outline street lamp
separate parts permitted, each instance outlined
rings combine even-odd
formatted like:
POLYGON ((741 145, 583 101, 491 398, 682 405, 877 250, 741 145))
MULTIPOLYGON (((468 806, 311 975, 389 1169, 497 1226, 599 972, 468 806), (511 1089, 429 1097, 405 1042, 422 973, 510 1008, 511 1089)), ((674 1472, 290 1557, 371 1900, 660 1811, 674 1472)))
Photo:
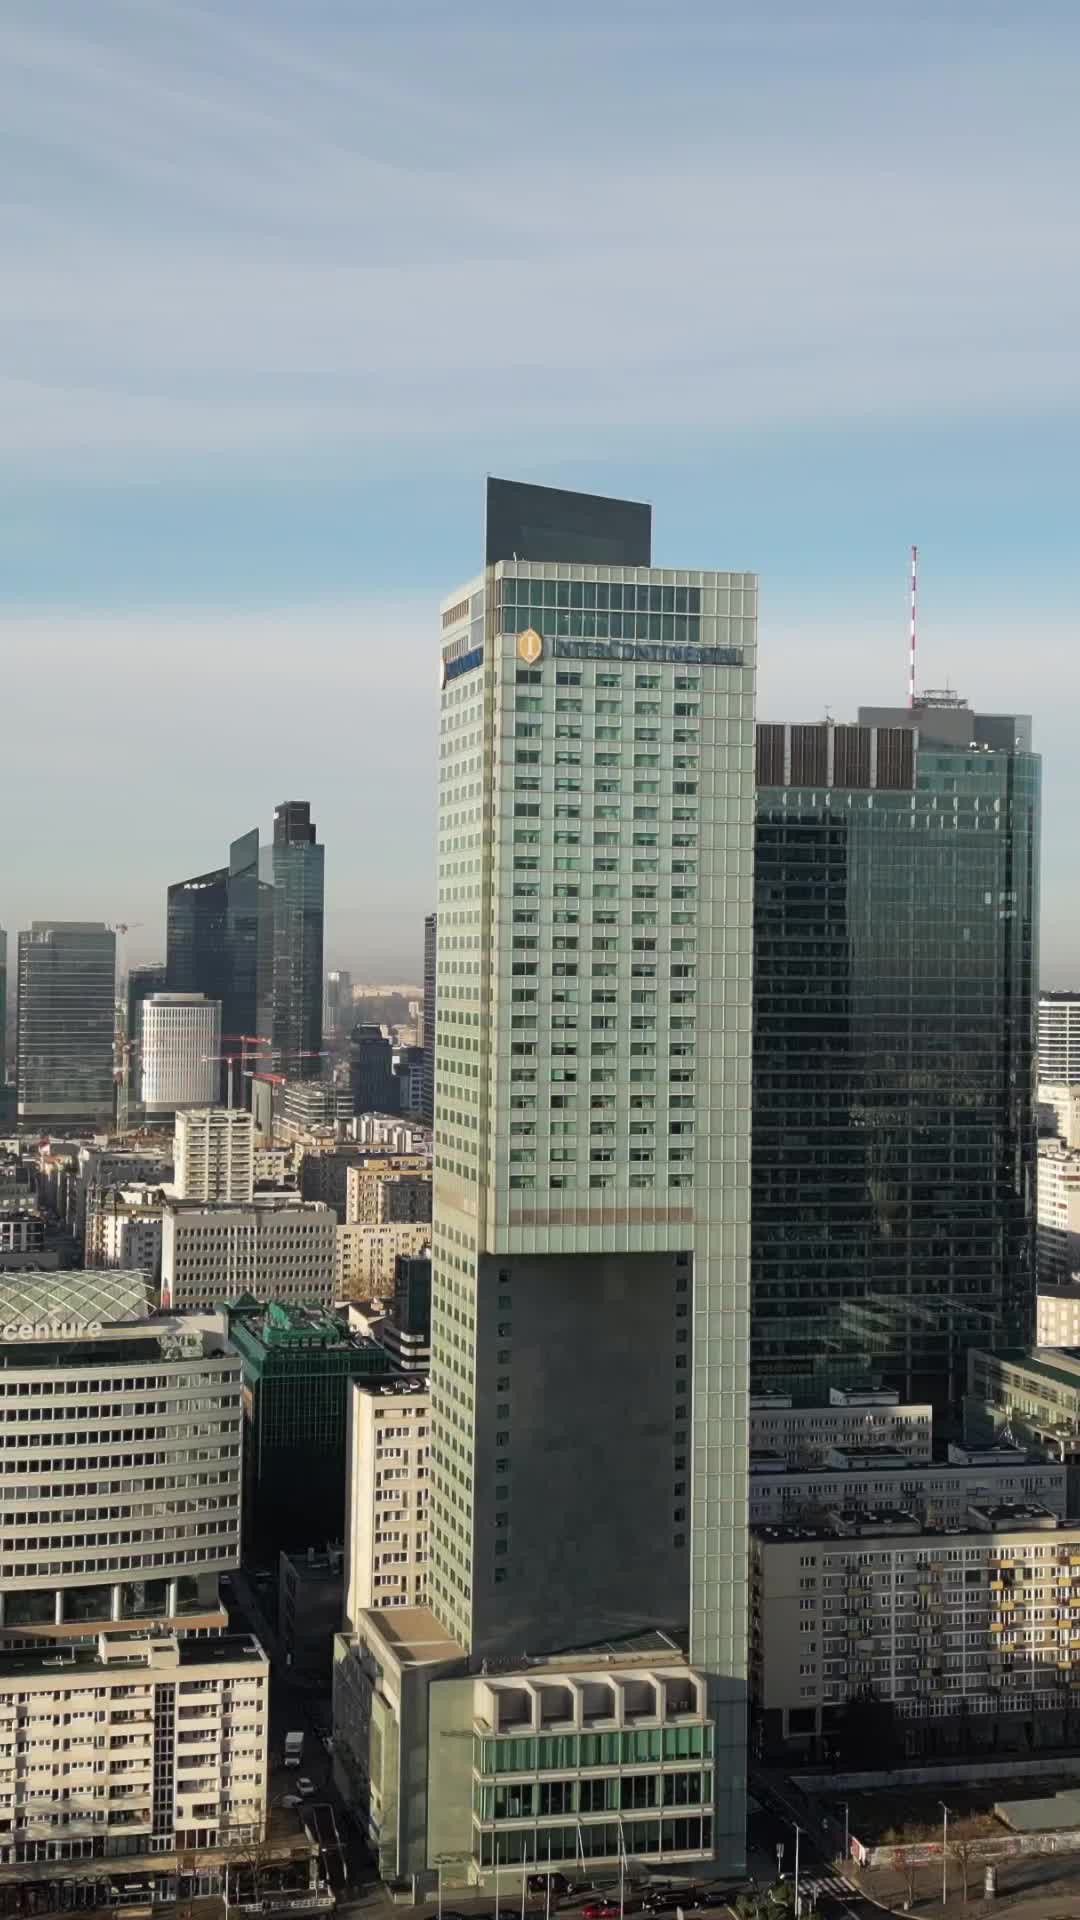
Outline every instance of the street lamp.
POLYGON ((949 1810, 945 1802, 939 1802, 943 1813, 942 1868, 942 1903, 946 1905, 948 1896, 947 1883, 947 1842, 949 1810))
POLYGON ((844 1858, 846 1863, 850 1858, 849 1806, 849 1804, 845 1802, 843 1806, 844 1818, 844 1858))
POLYGON ((800 1835, 801 1829, 797 1823, 793 1823, 795 1836, 794 1896, 794 1908, 795 1920, 799 1920, 800 1911, 799 1869, 800 1851, 800 1835))
POLYGON ((782 1866, 785 1850, 784 1842, 780 1841, 776 1843, 777 1873, 778 1882, 782 1877, 782 1866))

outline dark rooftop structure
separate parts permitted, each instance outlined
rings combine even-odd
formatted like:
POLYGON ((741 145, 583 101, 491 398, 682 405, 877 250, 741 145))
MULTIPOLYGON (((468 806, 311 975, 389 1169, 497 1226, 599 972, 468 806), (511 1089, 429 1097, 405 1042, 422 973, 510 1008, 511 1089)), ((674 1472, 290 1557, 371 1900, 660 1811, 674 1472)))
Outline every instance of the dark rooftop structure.
POLYGON ((487 484, 485 559, 488 564, 516 559, 605 565, 651 566, 651 507, 647 504, 489 477, 487 484))

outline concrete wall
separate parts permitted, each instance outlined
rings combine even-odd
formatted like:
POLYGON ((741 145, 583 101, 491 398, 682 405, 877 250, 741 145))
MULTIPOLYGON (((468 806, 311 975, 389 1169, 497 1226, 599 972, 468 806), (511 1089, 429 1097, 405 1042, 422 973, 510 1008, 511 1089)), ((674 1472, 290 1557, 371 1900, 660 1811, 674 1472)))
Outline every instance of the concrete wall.
POLYGON ((645 1625, 684 1632, 689 1610, 689 1431, 676 1449, 673 1411, 677 1356, 685 1360, 684 1381, 691 1366, 689 1292, 677 1293, 674 1253, 482 1257, 478 1282, 475 1511, 474 1654, 521 1657, 625 1635, 645 1625))

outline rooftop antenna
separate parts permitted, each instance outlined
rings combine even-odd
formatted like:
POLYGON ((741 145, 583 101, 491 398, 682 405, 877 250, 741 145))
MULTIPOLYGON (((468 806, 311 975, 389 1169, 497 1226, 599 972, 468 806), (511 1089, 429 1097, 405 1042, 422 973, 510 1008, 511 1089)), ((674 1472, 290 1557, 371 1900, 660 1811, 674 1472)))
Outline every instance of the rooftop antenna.
POLYGON ((910 596, 910 646, 908 707, 913 710, 916 702, 917 613, 917 547, 913 543, 911 551, 910 596))

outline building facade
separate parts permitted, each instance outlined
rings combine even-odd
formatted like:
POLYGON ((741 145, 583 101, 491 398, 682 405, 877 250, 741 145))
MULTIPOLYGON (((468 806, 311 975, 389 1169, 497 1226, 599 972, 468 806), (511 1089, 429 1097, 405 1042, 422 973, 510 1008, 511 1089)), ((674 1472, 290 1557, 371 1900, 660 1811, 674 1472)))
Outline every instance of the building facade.
POLYGON ((791 1468, 775 1456, 751 1453, 749 1515, 751 1526, 803 1524, 831 1511, 841 1514, 883 1508, 903 1508, 927 1526, 963 1527, 970 1506, 1036 1503, 1063 1517, 1068 1513, 1067 1471, 1063 1464, 1043 1458, 1040 1450, 997 1443, 981 1448, 950 1442, 945 1459, 919 1464, 888 1448, 836 1449, 819 1468, 791 1468))
POLYGON ((350 1041, 351 1085, 354 1114, 394 1114, 397 1110, 398 1089, 393 1072, 393 1043, 377 1024, 360 1023, 353 1028, 350 1041))
POLYGON ((321 1072, 323 1011, 324 847, 318 843, 308 801, 289 801, 275 808, 272 853, 273 889, 273 953, 272 1048, 276 1066, 291 1077, 302 1080, 319 1077, 321 1072))
POLYGON ((1044 1140, 1039 1143, 1037 1167, 1037 1272, 1039 1285, 1068 1283, 1080 1270, 1080 1151, 1044 1140))
POLYGON ((1080 1084, 1080 993, 1063 991, 1040 993, 1038 1005, 1038 1076, 1041 1081, 1072 1086, 1080 1084))
POLYGON ((244 1384, 245 1434, 245 1555, 256 1556, 276 1570, 278 1554, 312 1548, 319 1551, 344 1539, 348 1398, 352 1381, 388 1379, 394 1368, 389 1355, 373 1341, 353 1334, 342 1316, 320 1308, 246 1299, 231 1303, 227 1310, 230 1343, 241 1358, 244 1384))
POLYGON ((179 1112, 176 1121, 176 1189, 178 1199, 248 1205, 253 1199, 255 1139, 253 1116, 243 1109, 210 1106, 179 1112))
POLYGON ((419 1253, 431 1243, 431 1223, 405 1222, 338 1224, 336 1231, 336 1300, 388 1298, 394 1289, 398 1261, 401 1255, 419 1253))
POLYGON ((1059 1284, 1040 1281, 1036 1301, 1036 1345, 1040 1347, 1065 1348, 1080 1348, 1080 1282, 1072 1281, 1059 1284))
POLYGON ((430 1383, 423 1376, 383 1383, 354 1382, 349 1395, 345 1538, 345 1628, 355 1628, 364 1610, 422 1605, 426 1602, 429 1543, 430 1383))
POLYGON ((336 1220, 333 1211, 316 1203, 305 1203, 291 1195, 259 1194, 249 1206, 181 1200, 166 1203, 163 1214, 161 1287, 162 1305, 177 1313, 207 1312, 222 1302, 248 1294, 264 1300, 329 1305, 333 1299, 336 1258, 336 1220))
POLYGON ((51 1277, 44 1288, 13 1276, 0 1282, 0 1645, 65 1644, 99 1630, 166 1623, 184 1632, 224 1626, 217 1577, 240 1564, 241 1387, 239 1361, 226 1347, 222 1330, 147 1320, 145 1299, 133 1303, 144 1318, 109 1324, 110 1284, 125 1277, 69 1274, 51 1277))
POLYGON ((378 1224, 432 1221, 433 1183, 431 1159, 428 1155, 399 1155, 367 1158, 347 1168, 345 1222, 378 1224))
POLYGON ((434 1125, 436 1032, 437 1024, 437 912, 425 916, 424 928, 423 995, 423 1046, 424 1050, 422 1116, 428 1126, 434 1125))
POLYGON ((167 1197, 161 1190, 145 1185, 130 1187, 93 1188, 89 1194, 84 1244, 84 1265, 88 1268, 140 1270, 156 1294, 160 1287, 163 1212, 167 1197))
POLYGON ((199 994, 149 993, 140 1004, 139 1078, 140 1100, 149 1121, 191 1107, 205 1108, 214 1102, 219 1087, 221 1043, 221 1006, 199 994))
POLYGON ((771 1452, 792 1467, 822 1466, 834 1448, 886 1447, 916 1462, 930 1462, 933 1450, 933 1407, 928 1404, 903 1404, 895 1389, 832 1389, 819 1405, 795 1406, 791 1396, 775 1392, 750 1395, 750 1451, 771 1452))
POLYGON ((36 921, 18 936, 17 1071, 17 1114, 20 1131, 85 1131, 110 1124, 114 1108, 115 988, 116 946, 114 931, 102 923, 36 921))
POLYGON ((555 1801, 541 1789, 502 1857, 543 1862, 637 1854, 741 1865, 744 1848, 748 1263, 755 577, 651 566, 648 507, 490 481, 486 570, 442 606, 438 945, 432 1318, 432 1481, 428 1609, 368 1613, 342 1666, 391 1660, 402 1705, 427 1688, 431 1739, 424 1820, 416 1791, 394 1818, 397 1871, 452 1855, 462 1878, 488 1873, 509 1804, 488 1803, 467 1743, 441 1734, 541 1729, 546 1689, 559 1727, 576 1732, 594 1698, 612 1736, 611 1767, 655 1749, 659 1781, 666 1741, 697 1729, 699 1764, 694 1811, 627 1821, 624 1839, 596 1801, 579 1801, 574 1759, 555 1801), (506 1669, 499 1687, 473 1676, 485 1660, 506 1669), (634 1700, 648 1722, 622 1744, 634 1700))
POLYGON ((1028 1723, 1033 1743, 1060 1741, 1080 1701, 1080 1528, 1034 1504, 972 1506, 965 1529, 924 1528, 914 1515, 901 1509, 870 1510, 815 1526, 759 1528, 751 1533, 751 1685, 757 1748, 767 1756, 792 1749, 824 1758, 842 1741, 849 1707, 869 1695, 892 1711, 899 1739, 909 1758, 946 1747, 994 1749, 1005 1726, 1028 1723))
POLYGON ((116 1633, 70 1649, 61 1662, 37 1652, 0 1652, 0 1792, 5 1812, 0 1834, 0 1887, 29 1889, 44 1866, 55 1864, 72 1881, 95 1862, 112 1859, 117 1873, 141 1868, 154 1880, 187 1852, 261 1842, 266 1823, 269 1663, 257 1641, 245 1634, 187 1641, 153 1629, 146 1633, 116 1633))
POLYGON ((758 726, 754 1018, 753 1382, 812 1400, 826 1387, 880 1375, 910 1398, 946 1401, 962 1389, 964 1351, 971 1343, 1027 1338, 1034 1296, 1035 1064, 1040 766, 1024 716, 979 716, 954 696, 927 695, 910 710, 862 709, 858 725, 758 726))

